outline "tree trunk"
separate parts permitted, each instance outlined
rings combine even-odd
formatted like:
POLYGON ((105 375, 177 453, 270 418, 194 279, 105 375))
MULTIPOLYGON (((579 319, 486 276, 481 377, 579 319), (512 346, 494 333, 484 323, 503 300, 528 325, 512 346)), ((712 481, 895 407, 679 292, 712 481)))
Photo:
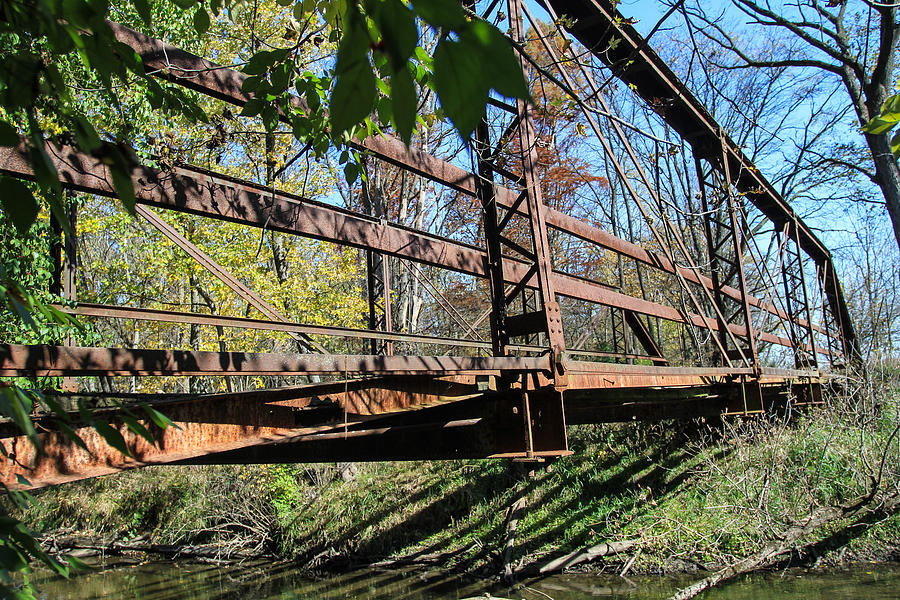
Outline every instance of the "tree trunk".
POLYGON ((866 139, 874 160, 876 182, 881 189, 885 199, 887 211, 891 219, 893 230, 899 247, 900 245, 900 169, 891 151, 888 135, 865 135, 866 139))

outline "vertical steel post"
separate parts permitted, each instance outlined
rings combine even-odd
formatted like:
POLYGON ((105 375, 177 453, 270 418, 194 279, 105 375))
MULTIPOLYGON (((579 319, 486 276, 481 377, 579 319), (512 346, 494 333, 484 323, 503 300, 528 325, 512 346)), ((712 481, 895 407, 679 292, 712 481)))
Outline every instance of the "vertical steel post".
MULTIPOLYGON (((63 232, 63 228, 55 216, 51 215, 50 224, 55 240, 50 248, 52 267, 50 286, 50 293, 55 296, 60 296, 66 300, 74 302, 77 298, 77 239, 76 235, 77 227, 77 207, 74 200, 69 198, 67 193, 63 192, 62 200, 65 207, 72 235, 63 232)), ((77 391, 77 380, 73 377, 63 377, 61 383, 61 390, 68 392, 77 391)), ((67 334, 62 343, 67 346, 75 345, 71 335, 67 334)))
MULTIPOLYGON (((798 368, 816 368, 818 364, 816 353, 815 338, 812 326, 812 317, 806 287, 801 248, 795 236, 791 235, 791 223, 787 222, 780 234, 783 238, 783 243, 782 279, 788 316, 789 333, 794 352, 795 364, 798 368), (805 325, 800 323, 805 320, 805 325)), ((796 225, 792 230, 797 231, 796 225)))
MULTIPOLYGON (((372 250, 366 250, 367 289, 368 307, 368 325, 369 329, 388 332, 392 331, 392 325, 390 289, 390 272, 387 257, 380 253, 372 250)), ((389 341, 370 340, 370 350, 372 354, 394 355, 393 342, 389 341)))
POLYGON ((494 356, 506 356, 509 336, 507 329, 507 311, 502 263, 501 235, 499 226, 498 207, 495 194, 491 144, 489 127, 486 119, 482 118, 475 131, 473 146, 477 160, 477 177, 475 186, 476 196, 481 203, 487 261, 487 270, 491 302, 490 322, 492 349, 494 356))
MULTIPOLYGON (((566 377, 563 363, 566 346, 562 326, 560 307, 556 299, 552 278, 552 266, 547 228, 543 211, 543 201, 540 182, 537 176, 537 150, 532 109, 526 100, 517 99, 518 132, 522 156, 522 176, 525 190, 530 230, 532 236, 537 287, 543 314, 542 324, 548 336, 556 385, 560 389, 566 387, 566 377)), ((514 43, 523 45, 526 41, 522 12, 522 0, 508 0, 508 9, 511 35, 514 43)), ((528 64, 523 55, 519 53, 521 67, 525 72, 528 64)))

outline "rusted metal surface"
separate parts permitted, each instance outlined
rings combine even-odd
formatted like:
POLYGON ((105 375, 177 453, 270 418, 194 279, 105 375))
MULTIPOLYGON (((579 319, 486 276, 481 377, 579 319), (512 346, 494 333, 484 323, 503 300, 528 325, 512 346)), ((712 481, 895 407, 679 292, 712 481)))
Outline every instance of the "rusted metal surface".
POLYGON ((382 330, 362 329, 304 324, 197 313, 192 313, 135 307, 121 307, 88 303, 81 303, 76 307, 56 306, 62 312, 82 316, 130 319, 215 326, 274 331, 375 340, 387 342, 401 341, 427 344, 490 349, 490 343, 481 341, 425 335, 397 333, 387 333, 382 330))
POLYGON ((738 208, 733 196, 730 174, 726 160, 722 162, 721 172, 713 168, 705 169, 699 157, 695 157, 695 167, 700 193, 702 210, 705 215, 703 228, 706 240, 708 257, 713 281, 713 300, 718 306, 720 340, 723 347, 728 348, 729 340, 723 333, 728 322, 735 321, 740 314, 746 327, 747 335, 742 338, 747 346, 733 345, 735 359, 739 357, 746 364, 758 364, 759 360, 748 296, 744 269, 743 250, 744 241, 737 214, 738 208), (740 298, 729 306, 722 288, 736 278, 741 291, 740 298), (733 311, 733 304, 737 304, 739 308, 733 311))
POLYGON ((376 355, 330 355, 135 349, 12 345, 0 345, 0 376, 29 376, 102 375, 106 376, 227 375, 290 375, 363 373, 368 374, 428 374, 439 375, 474 373, 493 373, 501 370, 518 371, 550 371, 549 359, 545 357, 380 356, 376 355))
MULTIPOLYGON (((537 141, 533 120, 533 109, 529 99, 517 99, 517 111, 515 119, 518 136, 522 175, 521 183, 524 188, 521 193, 524 197, 523 205, 527 208, 528 227, 531 238, 531 252, 513 244, 503 235, 502 226, 497 233, 500 241, 525 256, 531 255, 534 264, 528 271, 534 272, 537 283, 537 298, 540 304, 532 314, 537 318, 530 320, 536 324, 520 332, 527 334, 543 333, 547 337, 554 374, 554 385, 559 389, 565 389, 567 376, 560 364, 566 347, 562 323, 562 316, 555 289, 557 277, 553 274, 545 213, 546 209, 538 176, 538 164, 537 141)), ((526 38, 522 10, 522 0, 507 0, 510 28, 509 32, 515 45, 525 44, 526 38)), ((520 55, 520 65, 523 72, 527 70, 529 63, 520 55)), ((511 301, 510 295, 505 295, 507 309, 511 301)), ((511 319, 507 319, 507 326, 511 326, 511 319)))
MULTIPOLYGON (((86 452, 57 430, 51 418, 37 419, 44 455, 37 453, 33 445, 10 423, 0 423, 0 442, 14 460, 0 461, 0 481, 15 485, 16 474, 26 477, 34 487, 42 487, 152 464, 166 464, 192 457, 240 448, 294 436, 359 426, 378 416, 463 399, 478 394, 472 377, 449 380, 435 378, 407 377, 360 380, 300 386, 292 388, 159 399, 159 395, 142 396, 174 421, 176 426, 161 430, 148 421, 142 422, 153 434, 156 446, 133 433, 117 418, 115 409, 96 410, 96 418, 110 424, 122 435, 133 457, 128 457, 109 447, 93 427, 81 425, 74 428, 91 452, 86 452)), ((80 417, 77 412, 70 416, 77 423, 80 417)), ((121 399, 134 405, 134 397, 121 399)), ((140 415, 141 409, 135 407, 134 412, 140 415)))

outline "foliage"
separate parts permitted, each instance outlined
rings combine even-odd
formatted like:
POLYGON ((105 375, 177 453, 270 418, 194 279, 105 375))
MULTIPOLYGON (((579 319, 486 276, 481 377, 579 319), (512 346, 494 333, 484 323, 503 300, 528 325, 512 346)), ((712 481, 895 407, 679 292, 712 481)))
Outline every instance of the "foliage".
MULTIPOLYGON (((889 133, 900 121, 900 94, 895 94, 887 98, 882 106, 880 114, 876 116, 862 126, 862 131, 867 134, 872 135, 881 135, 889 133)), ((900 158, 900 130, 892 136, 890 142, 891 150, 895 159, 900 158)))

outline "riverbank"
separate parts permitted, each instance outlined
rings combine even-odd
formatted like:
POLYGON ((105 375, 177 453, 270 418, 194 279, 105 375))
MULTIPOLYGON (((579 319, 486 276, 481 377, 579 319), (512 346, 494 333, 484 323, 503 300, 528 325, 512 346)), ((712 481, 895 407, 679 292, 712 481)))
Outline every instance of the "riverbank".
MULTIPOLYGON (((866 492, 881 465, 881 490, 893 489, 900 480, 897 440, 889 438, 899 419, 895 385, 875 396, 830 398, 827 405, 805 413, 711 423, 688 421, 577 427, 569 431, 573 455, 546 465, 523 465, 500 460, 403 463, 150 468, 36 492, 34 505, 23 515, 28 524, 64 548, 67 540, 88 540, 96 546, 158 545, 186 555, 200 549, 206 557, 225 560, 264 555, 297 562, 311 569, 343 569, 369 564, 392 565, 432 564, 457 572, 492 576, 507 570, 526 573, 566 554, 575 555, 606 542, 635 541, 622 552, 583 562, 573 568, 640 574, 714 570, 752 552, 816 507, 844 502, 866 492), (517 521, 509 554, 510 521, 517 521)), ((825 525, 803 540, 802 549, 784 558, 789 564, 840 564, 854 560, 893 560, 900 556, 900 517, 879 513, 876 500, 872 511, 825 525)))

